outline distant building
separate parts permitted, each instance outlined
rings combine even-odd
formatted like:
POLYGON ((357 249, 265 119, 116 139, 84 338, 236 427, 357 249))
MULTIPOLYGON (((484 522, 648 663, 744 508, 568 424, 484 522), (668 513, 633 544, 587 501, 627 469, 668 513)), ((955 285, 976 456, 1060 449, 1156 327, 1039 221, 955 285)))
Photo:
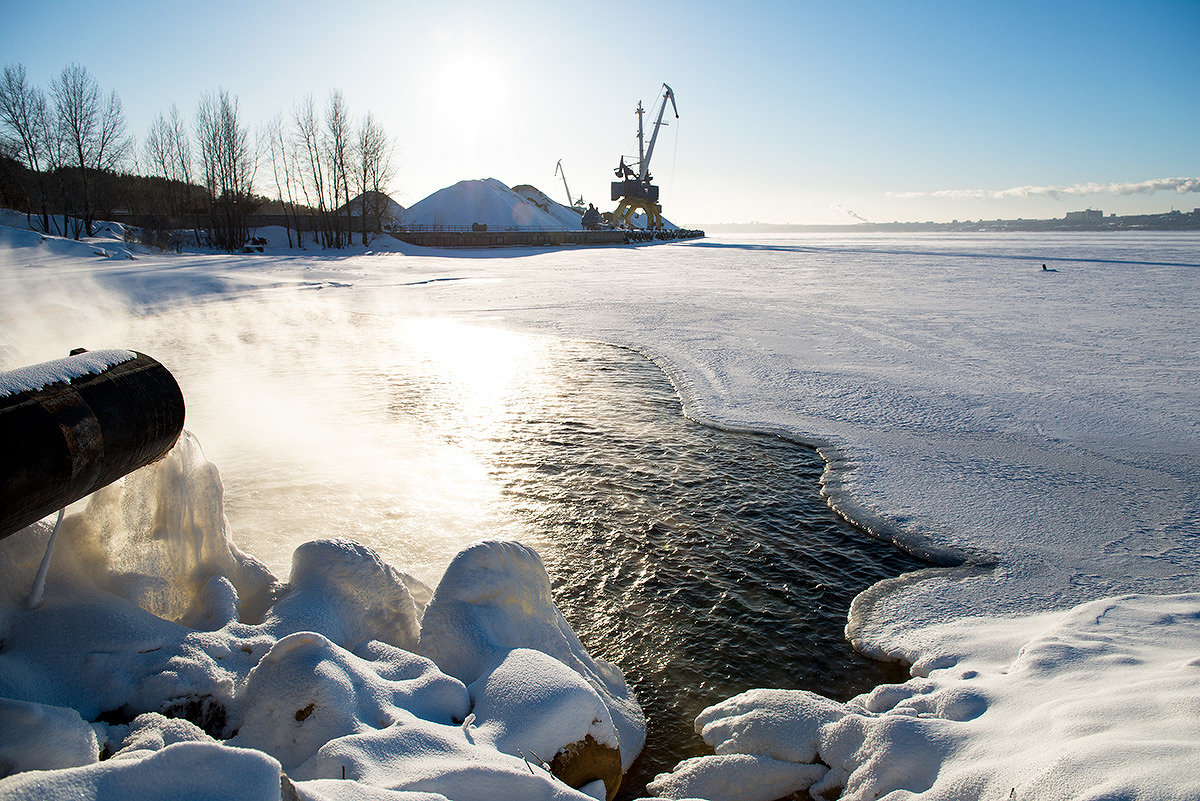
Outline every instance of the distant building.
POLYGON ((1102 221, 1104 213, 1100 210, 1089 209, 1082 211, 1067 212, 1065 218, 1066 222, 1083 223, 1098 223, 1102 221))

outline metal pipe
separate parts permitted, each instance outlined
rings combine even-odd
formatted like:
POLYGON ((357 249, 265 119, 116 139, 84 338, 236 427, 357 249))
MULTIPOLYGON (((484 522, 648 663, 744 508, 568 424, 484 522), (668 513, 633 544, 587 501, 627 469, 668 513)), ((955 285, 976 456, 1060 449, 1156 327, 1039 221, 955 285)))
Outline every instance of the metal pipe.
POLYGON ((185 413, 183 394, 171 373, 151 357, 131 351, 100 351, 92 353, 77 349, 70 357, 0 374, 0 539, 164 456, 172 448, 182 430, 185 413))

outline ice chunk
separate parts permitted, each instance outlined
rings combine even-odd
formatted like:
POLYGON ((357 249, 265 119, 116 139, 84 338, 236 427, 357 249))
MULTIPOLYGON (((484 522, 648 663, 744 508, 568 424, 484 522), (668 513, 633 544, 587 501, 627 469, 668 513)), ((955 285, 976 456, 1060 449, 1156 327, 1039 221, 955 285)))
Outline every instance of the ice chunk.
POLYGON ((70 540, 72 549, 97 586, 128 599, 155 616, 193 626, 212 619, 214 598, 206 583, 215 576, 225 576, 237 591, 243 620, 258 620, 269 599, 274 578, 260 562, 236 549, 229 535, 223 509, 223 487, 216 466, 205 459, 197 439, 186 431, 166 457, 93 494, 84 514, 68 516, 63 525, 59 540, 70 540))
POLYGON ((745 692, 704 710, 696 719, 696 730, 717 754, 761 754, 793 762, 814 762, 818 753, 818 741, 822 727, 839 720, 848 713, 844 705, 810 692, 802 691, 756 689, 745 692))

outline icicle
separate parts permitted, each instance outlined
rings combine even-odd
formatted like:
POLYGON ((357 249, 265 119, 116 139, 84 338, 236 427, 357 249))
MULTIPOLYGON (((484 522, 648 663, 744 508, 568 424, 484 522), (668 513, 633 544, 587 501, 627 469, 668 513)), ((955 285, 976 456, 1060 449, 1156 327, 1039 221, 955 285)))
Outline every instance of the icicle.
POLYGON ((28 610, 33 610, 41 606, 45 582, 50 564, 54 542, 65 513, 65 508, 59 510, 56 522, 51 533, 44 556, 39 567, 27 605, 28 610))

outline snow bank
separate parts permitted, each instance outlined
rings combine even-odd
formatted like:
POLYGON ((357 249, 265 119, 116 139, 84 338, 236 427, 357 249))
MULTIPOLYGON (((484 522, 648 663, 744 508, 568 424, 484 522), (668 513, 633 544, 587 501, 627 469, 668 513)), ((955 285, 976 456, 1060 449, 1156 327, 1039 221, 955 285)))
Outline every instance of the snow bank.
MULTIPOLYGON (((20 225, 16 226, 0 223, 0 249, 20 247, 38 247, 47 255, 69 258, 76 257, 101 257, 107 259, 131 260, 135 258, 131 248, 108 227, 119 224, 109 223, 99 227, 97 231, 97 236, 75 240, 51 234, 44 234, 31 230, 27 227, 24 215, 20 215, 20 225)), ((10 211, 5 219, 13 222, 10 211)))
MULTIPOLYGON (((537 206, 495 178, 477 180, 465 180, 437 191, 406 209, 401 216, 401 223, 406 226, 432 225, 437 226, 470 226, 477 223, 486 224, 490 230, 503 230, 515 228, 532 228, 561 229, 568 226, 561 219, 537 206)), ((580 229, 581 225, 577 217, 573 222, 573 228, 580 229)))
POLYGON ((622 752, 631 763, 645 738, 641 713, 617 669, 589 657, 549 597, 549 580, 535 553, 515 543, 485 542, 465 552, 448 584, 435 590, 426 627, 409 587, 421 588, 364 546, 341 540, 314 541, 297 549, 289 582, 283 585, 233 545, 224 520, 220 478, 187 431, 167 457, 94 494, 84 510, 63 520, 42 604, 31 611, 24 602, 49 532, 43 521, 0 541, 0 798, 166 799, 187 796, 279 799, 281 785, 306 798, 451 798, 460 801, 575 800, 613 796, 620 781, 622 752), (442 670, 419 648, 472 675, 472 686, 442 670), (482 580, 474 589, 462 585, 473 575, 482 580))
POLYGON ((667 798, 694 794, 709 799, 775 798, 807 789, 815 796, 842 788, 845 799, 873 799, 901 789, 928 799, 1065 799, 1090 798, 1155 799, 1192 797, 1200 785, 1200 764, 1194 758, 1200 725, 1200 594, 1168 597, 1129 595, 1085 604, 1069 611, 1001 620, 964 620, 938 627, 939 652, 921 654, 913 670, 923 675, 901 685, 884 685, 843 705, 803 691, 753 690, 703 711, 695 726, 717 755, 692 760, 655 779, 649 789, 667 798), (730 778, 743 771, 752 785, 758 773, 752 760, 765 760, 773 777, 795 770, 793 782, 773 784, 770 795, 742 794, 730 778), (980 625, 990 632, 980 647, 980 625))

